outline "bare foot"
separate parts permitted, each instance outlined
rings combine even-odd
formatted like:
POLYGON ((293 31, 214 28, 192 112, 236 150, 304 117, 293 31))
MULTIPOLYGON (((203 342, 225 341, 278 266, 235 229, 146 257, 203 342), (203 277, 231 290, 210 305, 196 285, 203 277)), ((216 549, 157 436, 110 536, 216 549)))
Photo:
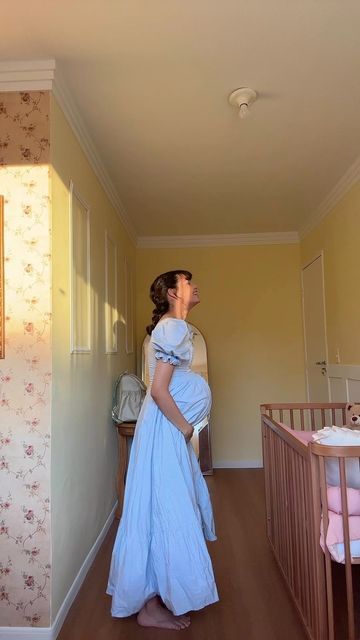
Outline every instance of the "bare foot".
POLYGON ((185 615, 176 616, 169 611, 165 606, 163 606, 157 595, 145 604, 138 614, 137 619, 138 624, 142 626, 151 627, 171 629, 178 630, 186 628, 190 625, 190 618, 185 615))

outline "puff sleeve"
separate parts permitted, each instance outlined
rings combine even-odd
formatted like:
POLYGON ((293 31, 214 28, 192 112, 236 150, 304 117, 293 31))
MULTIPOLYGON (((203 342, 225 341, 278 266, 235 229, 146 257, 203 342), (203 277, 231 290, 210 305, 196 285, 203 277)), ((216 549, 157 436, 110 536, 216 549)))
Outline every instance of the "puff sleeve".
POLYGON ((151 341, 153 345, 156 359, 175 365, 179 365, 183 361, 190 361, 192 357, 192 352, 191 335, 188 327, 185 321, 172 318, 167 318, 158 323, 152 333, 151 337, 151 341))

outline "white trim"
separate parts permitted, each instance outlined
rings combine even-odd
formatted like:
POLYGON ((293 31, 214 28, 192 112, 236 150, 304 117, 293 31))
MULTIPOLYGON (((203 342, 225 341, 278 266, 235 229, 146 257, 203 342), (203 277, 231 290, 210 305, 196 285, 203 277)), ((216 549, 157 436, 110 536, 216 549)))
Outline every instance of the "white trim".
POLYGON ((329 370, 329 374, 337 376, 346 377, 350 379, 360 380, 360 365, 338 364, 329 364, 328 366, 329 370))
POLYGON ((69 610, 77 595, 81 587, 90 568, 93 563, 98 552, 114 519, 117 506, 117 501, 112 508, 110 513, 97 538, 85 559, 77 575, 64 600, 57 614, 54 622, 52 626, 52 631, 53 633, 52 640, 55 640, 61 629, 69 610))
POLYGON ((302 239, 311 232, 313 228, 317 226, 333 209, 340 200, 360 178, 360 156, 359 156, 333 188, 327 196, 299 231, 300 240, 302 239))
POLYGON ((256 468, 263 468, 263 463, 262 459, 255 459, 253 460, 243 460, 227 461, 229 460, 221 461, 221 460, 213 462, 213 467, 218 469, 225 468, 223 469, 230 468, 237 468, 241 469, 256 468))
MULTIPOLYGON (((304 342, 305 370, 307 402, 310 402, 308 367, 307 342, 306 337, 305 315, 304 302, 304 283, 303 276, 304 270, 317 260, 320 258, 321 263, 322 283, 323 306, 324 318, 324 330, 325 352, 325 360, 327 364, 329 360, 328 355, 327 323, 326 310, 325 283, 324 266, 324 251, 322 250, 315 255, 312 259, 302 266, 301 271, 301 285, 302 307, 303 334, 304 342)), ((328 397, 330 399, 330 385, 329 378, 327 375, 328 397)))
POLYGON ((360 400, 360 396, 355 398, 350 396, 350 382, 360 382, 360 365, 331 364, 327 366, 327 370, 329 383, 329 393, 330 401, 356 402, 360 400), (336 380, 341 386, 343 391, 341 399, 338 397, 334 399, 332 397, 332 381, 336 380))
POLYGON ((276 233, 254 233, 232 234, 195 235, 173 236, 144 236, 138 237, 137 248, 169 248, 180 247, 221 246, 256 245, 287 244, 297 244, 299 241, 299 236, 297 232, 278 232, 276 233))
POLYGON ((126 354, 130 354, 134 353, 134 292, 133 269, 131 263, 125 255, 124 262, 125 294, 125 348, 126 354))
POLYGON ((112 239, 107 230, 105 230, 105 354, 109 355, 118 353, 118 281, 117 266, 118 262, 117 257, 117 245, 112 239), (114 267, 115 299, 115 343, 113 348, 110 347, 111 341, 110 337, 114 329, 110 323, 109 286, 109 265, 108 261, 109 253, 109 242, 114 246, 114 267))
POLYGON ((69 214, 70 228, 70 353, 91 353, 91 261, 90 213, 90 207, 77 191, 72 180, 70 180, 69 198, 70 216, 69 214), (84 345, 75 344, 74 335, 75 302, 74 289, 74 239, 73 216, 73 201, 75 197, 84 208, 86 213, 86 257, 87 261, 86 268, 86 279, 83 273, 87 288, 87 311, 88 315, 87 320, 88 344, 84 345))
POLYGON ((53 85, 55 70, 55 60, 49 59, 47 60, 36 60, 18 61, 0 62, 0 92, 40 90, 51 90, 53 85))
POLYGON ((45 628, 31 627, 0 627, 0 640, 29 640, 30 638, 33 640, 56 640, 55 636, 52 635, 52 628, 50 627, 45 628))
POLYGON ((31 638, 34 640, 56 640, 70 608, 74 601, 78 593, 106 535, 114 519, 115 512, 117 507, 117 501, 112 508, 110 513, 103 527, 83 563, 59 610, 52 627, 0 627, 0 640, 28 640, 31 638))
POLYGON ((100 182, 104 190, 119 216, 121 221, 131 240, 135 245, 137 236, 135 228, 132 223, 119 196, 117 190, 112 181, 84 123, 80 113, 73 100, 57 67, 52 89, 57 102, 61 108, 81 146, 89 162, 100 182))

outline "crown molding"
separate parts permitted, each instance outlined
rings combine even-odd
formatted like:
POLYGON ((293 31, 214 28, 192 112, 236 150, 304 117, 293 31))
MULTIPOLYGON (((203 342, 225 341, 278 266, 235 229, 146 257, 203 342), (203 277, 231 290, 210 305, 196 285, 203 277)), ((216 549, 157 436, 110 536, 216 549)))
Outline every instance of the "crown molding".
POLYGON ((51 90, 55 74, 55 60, 51 59, 47 60, 36 60, 0 62, 0 91, 6 92, 13 91, 47 90, 51 90))
POLYGON ((330 213, 341 199, 360 178, 360 155, 337 183, 304 225, 299 231, 300 240, 304 238, 330 213))
POLYGON ((18 91, 47 90, 52 91, 55 98, 62 110, 81 146, 87 158, 110 201, 118 214, 123 225, 132 241, 136 244, 137 234, 114 185, 104 165, 80 114, 67 88, 54 59, 47 60, 33 60, 0 62, 0 91, 18 91))
POLYGON ((297 232, 277 232, 273 233, 268 233, 223 234, 203 235, 165 236, 146 236, 138 237, 137 248, 171 248, 194 247, 235 246, 246 245, 295 244, 299 242, 299 237, 297 232))
POLYGON ((91 165, 101 184, 118 214, 123 225, 132 241, 136 244, 137 238, 136 231, 129 217, 114 185, 98 153, 90 135, 76 106, 67 88, 59 71, 57 69, 52 89, 54 97, 61 108, 87 157, 91 165))

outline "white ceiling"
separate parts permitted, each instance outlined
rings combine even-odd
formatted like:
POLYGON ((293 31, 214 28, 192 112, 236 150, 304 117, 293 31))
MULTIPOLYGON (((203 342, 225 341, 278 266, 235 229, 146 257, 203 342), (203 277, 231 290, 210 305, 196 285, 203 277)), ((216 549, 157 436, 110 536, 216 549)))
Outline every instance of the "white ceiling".
POLYGON ((55 58, 69 90, 128 214, 140 236, 153 235, 222 234, 293 231, 302 227, 360 153, 360 2, 356 0, 199 0, 191 2, 183 0, 32 0, 27 3, 1 0, 0 60, 17 60, 55 58), (260 93, 249 118, 242 122, 227 101, 229 92, 240 86, 250 86, 260 93))

